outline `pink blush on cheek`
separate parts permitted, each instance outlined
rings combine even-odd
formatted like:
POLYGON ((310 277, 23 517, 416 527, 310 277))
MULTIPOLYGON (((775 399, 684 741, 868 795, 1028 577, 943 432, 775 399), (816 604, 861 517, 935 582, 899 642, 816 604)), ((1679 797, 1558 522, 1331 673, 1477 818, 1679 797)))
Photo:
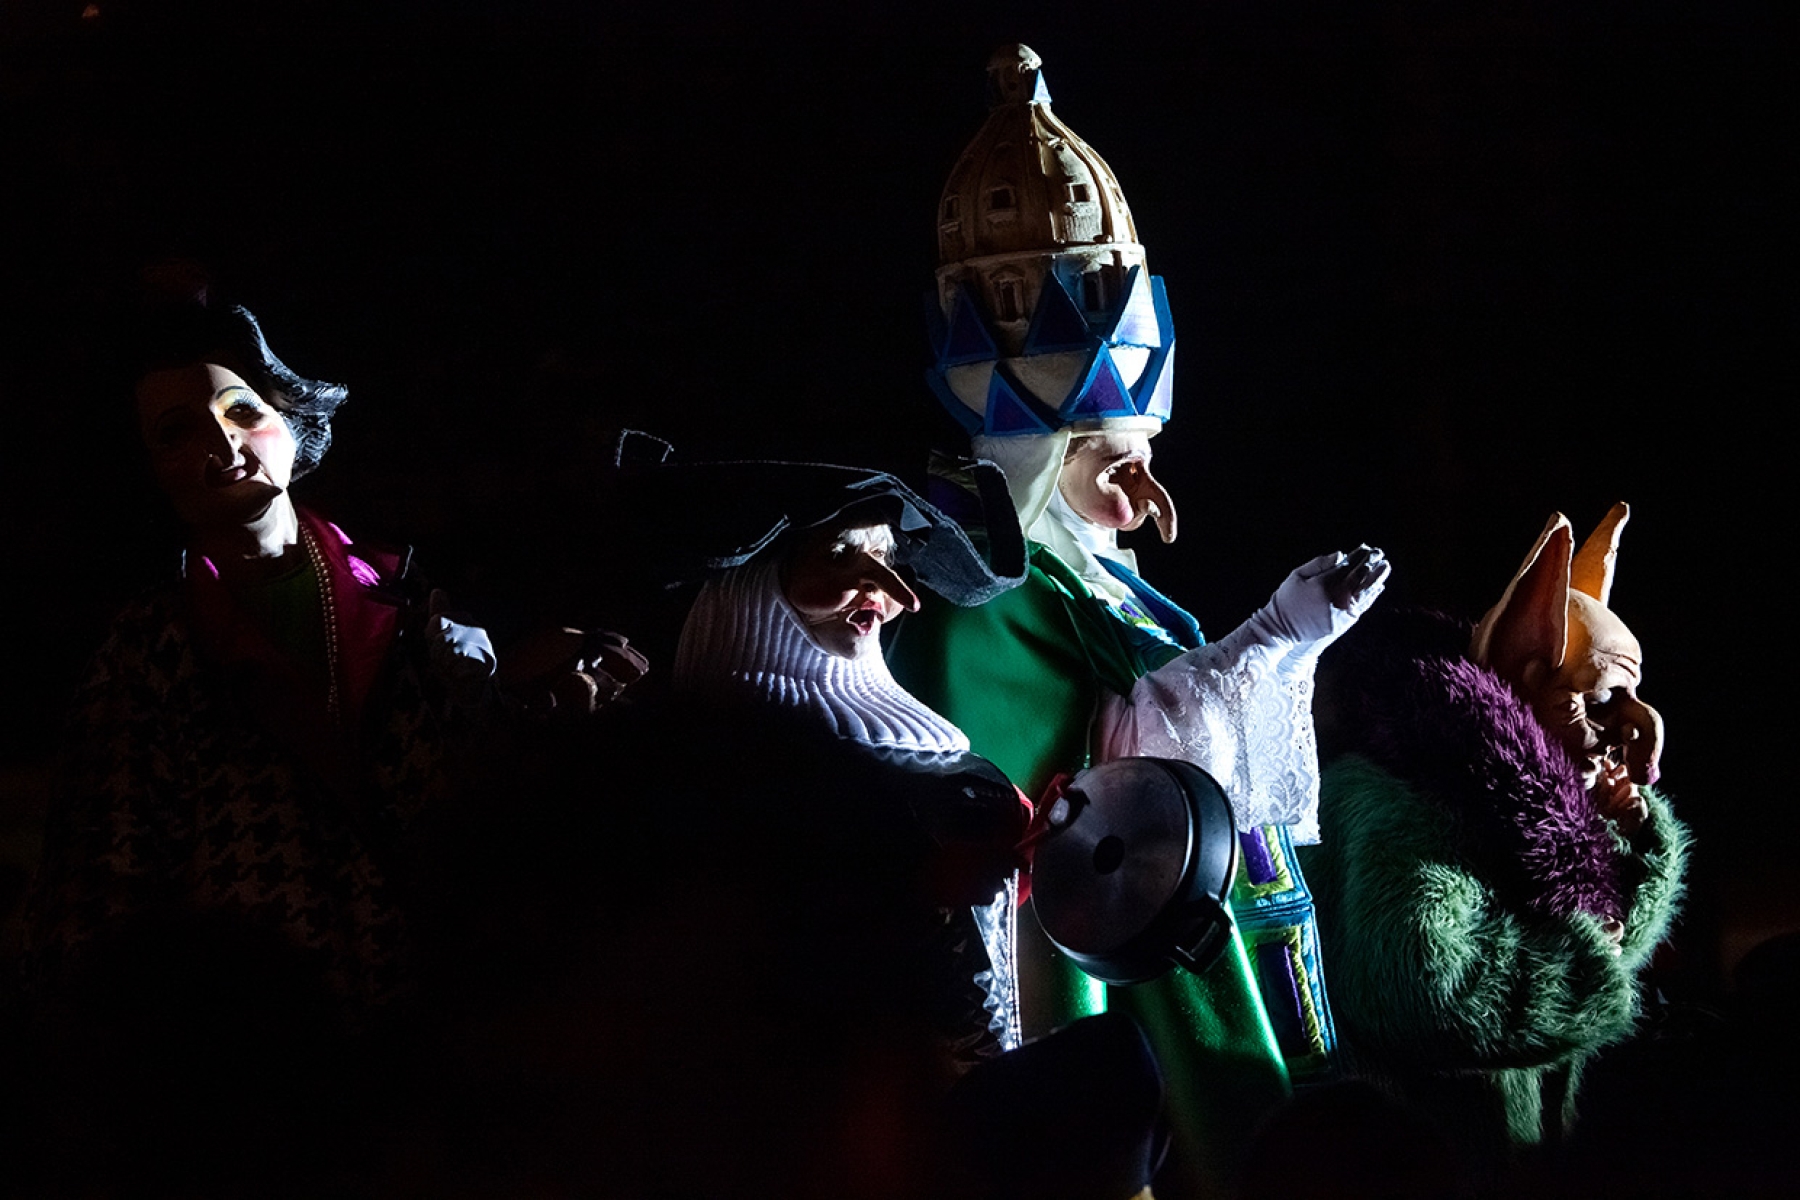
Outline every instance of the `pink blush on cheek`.
POLYGON ((292 435, 285 426, 273 425, 248 431, 248 441, 257 449, 259 459, 268 454, 281 455, 283 446, 286 446, 286 456, 291 458, 295 451, 292 435))
POLYGON ((1106 519, 1102 524, 1115 528, 1122 528, 1137 518, 1135 508, 1129 496, 1110 493, 1104 493, 1096 507, 1103 509, 1106 519))
POLYGON ((278 417, 264 426, 249 430, 246 439, 248 448, 274 483, 284 489, 291 480, 292 469, 297 453, 297 445, 291 432, 283 420, 278 417))

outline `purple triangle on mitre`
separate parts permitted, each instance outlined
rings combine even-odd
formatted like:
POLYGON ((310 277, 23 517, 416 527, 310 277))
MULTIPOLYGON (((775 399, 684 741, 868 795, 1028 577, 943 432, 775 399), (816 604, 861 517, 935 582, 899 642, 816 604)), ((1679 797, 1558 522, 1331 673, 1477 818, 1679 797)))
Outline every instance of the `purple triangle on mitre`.
POLYGON ((1104 347, 1098 353, 1083 385, 1062 407, 1059 414, 1066 422, 1135 416, 1139 414, 1111 356, 1104 347))
POLYGON ((991 436, 1039 435, 1053 432, 1049 424, 1034 411, 1034 407, 1020 395, 1000 371, 996 370, 990 382, 988 401, 985 416, 986 433, 991 436))
POLYGON ((1056 274, 1050 271, 1046 276, 1038 298, 1024 345, 1024 354, 1033 354, 1083 349, 1094 340, 1085 317, 1056 274))
POLYGON ((987 330, 979 309, 965 287, 959 285, 953 304, 947 332, 940 358, 940 366, 950 366, 997 357, 997 346, 987 330))

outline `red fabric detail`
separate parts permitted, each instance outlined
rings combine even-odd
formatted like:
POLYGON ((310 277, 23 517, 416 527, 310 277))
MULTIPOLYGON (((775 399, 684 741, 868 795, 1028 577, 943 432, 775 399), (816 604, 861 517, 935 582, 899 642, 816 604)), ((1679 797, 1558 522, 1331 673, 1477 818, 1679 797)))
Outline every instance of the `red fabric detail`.
MULTIPOLYGON (((399 599, 384 595, 364 582, 352 564, 351 542, 340 528, 302 508, 299 512, 301 523, 312 533, 327 568, 327 580, 335 611, 338 646, 339 702, 344 729, 359 730, 371 690, 378 679, 399 628, 401 608, 399 599)), ((400 569, 400 556, 360 547, 355 557, 389 578, 400 569)))
MULTIPOLYGON (((305 509, 298 509, 300 522, 319 550, 335 614, 339 658, 332 666, 339 686, 339 721, 334 725, 320 690, 241 608, 210 562, 197 553, 189 557, 206 569, 187 571, 185 594, 196 640, 206 658, 222 667, 242 702, 253 707, 260 722, 278 739, 341 788, 351 775, 348 760, 356 731, 399 628, 402 602, 361 583, 349 566, 348 539, 340 529, 305 509)), ((365 550, 359 556, 394 573, 403 560, 397 555, 365 550)))
POLYGON ((1045 786, 1043 794, 1034 805, 1021 791, 1020 798, 1029 816, 1023 836, 1016 849, 1022 861, 1019 886, 1019 902, 1022 906, 1031 896, 1031 863, 1036 844, 1049 834, 1048 814, 1074 776, 1070 773, 1064 772, 1052 776, 1045 786))
POLYGON ((988 904, 1008 876, 1024 870, 1026 861, 1020 856, 1021 837, 1031 818, 1032 808, 1026 797, 1015 787, 1013 791, 1019 806, 1008 822, 1004 814, 996 813, 994 827, 986 836, 976 839, 939 840, 926 864, 925 891, 932 904, 939 907, 988 904))

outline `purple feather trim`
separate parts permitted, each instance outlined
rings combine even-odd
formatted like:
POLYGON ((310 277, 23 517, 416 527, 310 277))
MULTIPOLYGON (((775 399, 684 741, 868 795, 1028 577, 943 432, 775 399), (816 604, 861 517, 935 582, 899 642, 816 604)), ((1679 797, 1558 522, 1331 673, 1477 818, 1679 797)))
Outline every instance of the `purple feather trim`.
POLYGON ((1616 840, 1581 785, 1575 766, 1505 681, 1464 657, 1470 626, 1437 613, 1400 610, 1371 614, 1325 656, 1320 672, 1321 748, 1325 756, 1358 752, 1444 808, 1454 821, 1454 851, 1499 891, 1505 903, 1553 917, 1580 912, 1618 917, 1623 911, 1616 840))

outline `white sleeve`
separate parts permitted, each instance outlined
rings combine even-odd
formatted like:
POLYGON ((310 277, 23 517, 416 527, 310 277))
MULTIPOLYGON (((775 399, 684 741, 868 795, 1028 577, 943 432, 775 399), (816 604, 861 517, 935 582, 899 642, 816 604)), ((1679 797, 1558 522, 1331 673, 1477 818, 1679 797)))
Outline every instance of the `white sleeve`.
POLYGON ((1236 635, 1189 652, 1138 679, 1129 696, 1107 695, 1100 716, 1101 747, 1105 758, 1145 755, 1185 760, 1210 773, 1227 792, 1240 830, 1271 823, 1290 825, 1295 844, 1318 843, 1318 765, 1312 706, 1316 654, 1293 654, 1294 647, 1236 635))

